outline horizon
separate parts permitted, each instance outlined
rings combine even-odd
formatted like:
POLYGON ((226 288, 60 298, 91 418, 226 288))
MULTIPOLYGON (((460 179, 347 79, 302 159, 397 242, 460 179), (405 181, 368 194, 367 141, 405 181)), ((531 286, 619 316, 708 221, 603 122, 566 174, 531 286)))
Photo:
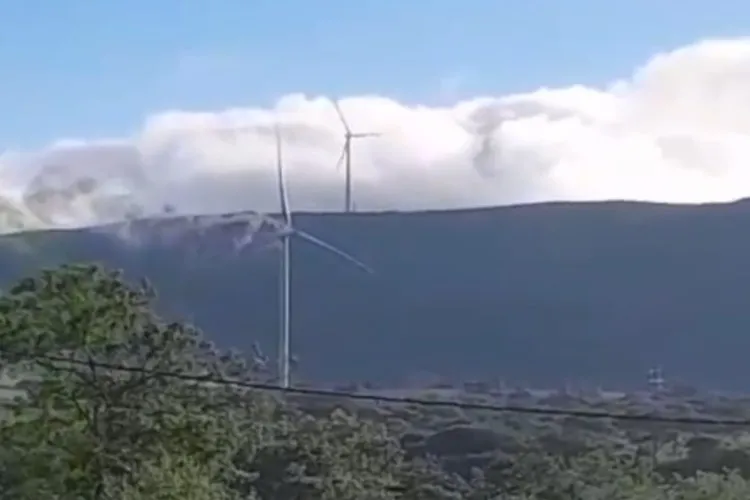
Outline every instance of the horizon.
MULTIPOLYGON (((734 200, 714 202, 676 203, 620 199, 600 200, 556 200, 500 205, 494 205, 438 209, 392 210, 387 209, 379 210, 344 212, 346 211, 325 211, 295 210, 291 207, 290 213, 297 217, 364 217, 398 215, 423 215, 460 214, 478 212, 497 211, 537 207, 602 206, 637 206, 691 208, 719 207, 740 204, 750 200, 750 196, 734 200)), ((96 224, 40 227, 11 230, 3 229, 0 233, 0 238, 30 234, 91 230, 107 232, 107 228, 116 229, 133 225, 148 224, 158 221, 188 221, 195 228, 205 228, 205 222, 201 223, 200 219, 218 218, 209 227, 236 224, 237 220, 221 220, 226 217, 241 215, 257 215, 274 218, 282 217, 280 212, 262 212, 254 210, 239 210, 227 212, 201 213, 154 214, 117 221, 101 222, 96 224)))

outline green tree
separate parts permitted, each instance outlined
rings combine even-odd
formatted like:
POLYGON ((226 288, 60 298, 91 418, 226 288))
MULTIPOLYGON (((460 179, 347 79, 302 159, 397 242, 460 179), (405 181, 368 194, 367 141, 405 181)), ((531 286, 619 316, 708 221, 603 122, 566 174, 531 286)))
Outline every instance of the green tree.
POLYGON ((246 479, 241 488, 242 492, 256 492, 262 499, 296 500, 308 499, 333 500, 353 498, 375 500, 395 498, 398 481, 397 472, 403 467, 404 456, 397 440, 380 424, 360 419, 342 410, 335 410, 329 416, 316 418, 294 409, 288 409, 272 430, 272 436, 264 440, 253 439, 245 442, 245 453, 238 455, 236 465, 246 472, 246 479))
POLYGON ((249 371, 236 356, 221 356, 191 326, 163 322, 150 308, 156 294, 146 283, 130 288, 118 274, 93 266, 66 266, 20 282, 0 298, 0 349, 3 365, 33 381, 24 400, 18 402, 12 415, 0 424, 4 473, 2 499, 82 498, 114 498, 107 485, 137 484, 149 464, 163 464, 165 460, 181 460, 210 472, 217 483, 225 484, 226 474, 232 474, 231 464, 247 407, 260 399, 230 386, 190 382, 160 374, 166 372, 209 377, 243 377, 249 371), (132 372, 107 369, 102 366, 131 366, 132 372))
POLYGON ((94 266, 65 266, 22 281, 0 297, 0 368, 11 369, 26 380, 28 394, 14 406, 12 414, 0 423, 1 498, 10 500, 57 499, 167 500, 173 498, 216 500, 234 499, 327 500, 412 498, 409 481, 426 475, 406 461, 398 440, 384 425, 339 409, 315 418, 304 411, 305 401, 287 402, 228 384, 207 383, 214 378, 247 380, 258 376, 253 366, 246 367, 236 355, 220 355, 192 326, 165 322, 153 312, 154 291, 146 284, 128 286, 119 274, 94 266), (183 380, 166 374, 184 374, 183 380))
MULTIPOLYGON (((108 486, 108 491, 112 491, 118 500, 229 500, 238 499, 237 495, 222 483, 215 480, 217 472, 203 464, 199 464, 195 459, 164 452, 148 462, 138 464, 134 473, 135 481, 112 482, 108 486)), ((242 500, 252 500, 252 497, 246 497, 242 500)))

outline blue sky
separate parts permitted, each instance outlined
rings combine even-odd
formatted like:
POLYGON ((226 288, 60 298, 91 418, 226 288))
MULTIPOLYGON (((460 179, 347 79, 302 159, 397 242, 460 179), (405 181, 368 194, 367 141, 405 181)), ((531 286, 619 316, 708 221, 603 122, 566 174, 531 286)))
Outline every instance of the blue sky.
POLYGON ((437 103, 480 94, 496 94, 577 83, 602 84, 624 76, 654 53, 707 37, 741 36, 750 32, 750 3, 730 0, 633 0, 607 3, 600 0, 425 0, 421 1, 359 0, 347 3, 339 0, 0 0, 0 107, 4 118, 0 124, 0 147, 36 147, 51 139, 129 135, 138 128, 146 115, 164 109, 217 109, 234 106, 271 104, 278 96, 293 92, 334 95, 378 93, 410 102, 437 103))

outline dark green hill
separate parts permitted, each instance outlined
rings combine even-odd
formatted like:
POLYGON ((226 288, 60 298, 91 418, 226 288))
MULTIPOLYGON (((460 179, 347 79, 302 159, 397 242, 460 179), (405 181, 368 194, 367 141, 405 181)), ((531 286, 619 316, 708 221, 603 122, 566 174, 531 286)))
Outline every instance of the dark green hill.
MULTIPOLYGON (((371 277, 302 241, 294 244, 294 347, 306 376, 329 380, 393 380, 418 372, 431 372, 455 379, 497 376, 533 384, 553 385, 568 380, 632 387, 644 383, 646 369, 659 362, 668 374, 707 388, 750 389, 750 368, 750 202, 721 205, 681 206, 617 202, 601 203, 564 203, 446 212, 359 214, 299 214, 297 225, 357 255, 378 271, 371 277)), ((173 220, 169 226, 140 222, 133 230, 138 242, 128 244, 100 230, 30 233, 4 238, 0 278, 5 282, 42 265, 65 261, 96 260, 125 269, 131 278, 147 275, 161 291, 164 310, 191 318, 222 345, 247 349, 255 339, 271 354, 275 349, 277 314, 277 257, 274 249, 257 245, 234 256, 232 241, 244 229, 236 225, 199 230, 173 220)))

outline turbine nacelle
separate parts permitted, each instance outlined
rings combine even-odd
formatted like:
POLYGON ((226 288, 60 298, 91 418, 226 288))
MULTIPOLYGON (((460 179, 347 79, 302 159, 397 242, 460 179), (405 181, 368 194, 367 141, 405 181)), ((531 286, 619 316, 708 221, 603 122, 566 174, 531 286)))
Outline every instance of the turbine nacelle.
POLYGON ((369 132, 367 133, 349 133, 348 132, 347 137, 353 139, 359 138, 374 137, 379 137, 383 135, 380 133, 373 132, 369 132))

